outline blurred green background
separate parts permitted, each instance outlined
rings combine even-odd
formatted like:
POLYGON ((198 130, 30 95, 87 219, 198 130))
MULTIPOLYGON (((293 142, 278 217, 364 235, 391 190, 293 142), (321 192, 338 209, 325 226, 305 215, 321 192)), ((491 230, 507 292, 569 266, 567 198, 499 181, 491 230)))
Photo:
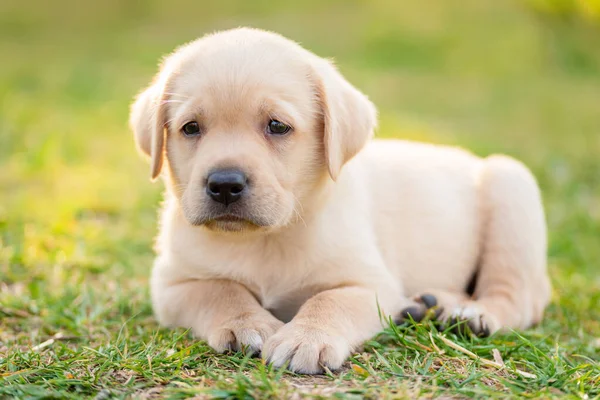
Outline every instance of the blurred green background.
MULTIPOLYGON (((543 331, 566 337, 592 338, 600 336, 600 40, 597 1, 456 0, 418 1, 220 1, 30 1, 0 0, 0 341, 28 340, 35 332, 87 329, 91 333, 108 319, 139 312, 150 318, 146 286, 152 259, 151 245, 156 229, 156 210, 161 198, 161 185, 149 183, 149 167, 136 152, 127 124, 129 101, 151 79, 161 56, 183 43, 212 31, 244 25, 273 30, 297 41, 321 56, 334 58, 343 73, 378 105, 381 117, 379 136, 407 138, 466 147, 481 155, 500 152, 516 156, 530 166, 542 185, 550 231, 549 255, 556 296, 543 331), (14 310, 25 310, 39 318, 33 322, 14 319, 14 310), (113 310, 99 305, 118 304, 113 310)), ((588 353, 598 354, 598 347, 585 341, 588 353)))

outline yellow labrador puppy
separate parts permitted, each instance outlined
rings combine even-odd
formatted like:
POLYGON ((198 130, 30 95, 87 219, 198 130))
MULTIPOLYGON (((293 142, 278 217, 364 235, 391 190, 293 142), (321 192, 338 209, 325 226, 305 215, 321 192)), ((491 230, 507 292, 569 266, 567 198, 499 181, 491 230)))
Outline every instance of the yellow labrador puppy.
POLYGON ((260 353, 268 362, 305 374, 338 369, 353 350, 383 328, 379 312, 396 317, 422 318, 428 308, 437 307, 440 320, 467 320, 475 334, 488 334, 503 328, 525 328, 541 320, 551 290, 546 269, 546 229, 540 194, 532 174, 520 163, 503 155, 482 159, 458 149, 400 141, 370 141, 377 119, 374 104, 342 77, 332 64, 275 33, 243 28, 212 34, 184 46, 166 58, 152 84, 139 95, 132 108, 131 123, 139 149, 150 157, 152 178, 163 177, 167 190, 151 283, 154 311, 162 325, 188 327, 217 351, 248 349, 260 353))

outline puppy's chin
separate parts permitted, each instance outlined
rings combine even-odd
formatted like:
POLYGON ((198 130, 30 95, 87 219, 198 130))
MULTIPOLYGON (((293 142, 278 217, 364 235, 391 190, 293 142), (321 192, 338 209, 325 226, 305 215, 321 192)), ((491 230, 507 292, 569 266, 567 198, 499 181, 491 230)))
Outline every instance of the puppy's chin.
POLYGON ((254 222, 234 217, 226 217, 222 218, 209 220, 201 224, 204 226, 204 227, 212 231, 237 233, 255 231, 268 229, 268 227, 258 225, 254 222))
POLYGON ((264 204, 260 207, 252 207, 242 202, 232 204, 226 207, 211 202, 191 205, 186 202, 185 197, 181 203, 183 215, 189 224, 193 226, 203 227, 211 231, 218 232, 244 233, 253 232, 263 233, 272 232, 293 223, 294 212, 293 208, 287 209, 282 201, 278 206, 264 204), (271 212, 266 213, 260 211, 266 209, 271 212))
POLYGON ((267 231, 273 226, 271 222, 265 219, 257 218, 239 213, 224 213, 215 215, 215 213, 188 213, 184 208, 184 215, 189 224, 198 227, 203 227, 211 231, 218 232, 224 232, 239 233, 244 232, 267 231))
POLYGON ((196 215, 192 216, 188 216, 184 214, 186 219, 191 225, 205 228, 213 232, 230 233, 248 233, 252 232, 261 233, 266 233, 275 231, 287 225, 291 222, 290 218, 280 221, 273 220, 262 218, 254 218, 246 216, 226 215, 215 217, 214 216, 206 217, 196 215))

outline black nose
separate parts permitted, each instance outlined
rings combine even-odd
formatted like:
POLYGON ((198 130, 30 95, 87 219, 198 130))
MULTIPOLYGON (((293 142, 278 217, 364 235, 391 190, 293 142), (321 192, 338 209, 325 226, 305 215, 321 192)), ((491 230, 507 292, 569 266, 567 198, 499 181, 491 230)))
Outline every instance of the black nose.
POLYGON ((216 171, 209 174, 206 188, 207 194, 215 201, 224 204, 226 206, 241 199, 242 196, 247 183, 247 177, 243 172, 236 170, 224 170, 220 171, 216 171))

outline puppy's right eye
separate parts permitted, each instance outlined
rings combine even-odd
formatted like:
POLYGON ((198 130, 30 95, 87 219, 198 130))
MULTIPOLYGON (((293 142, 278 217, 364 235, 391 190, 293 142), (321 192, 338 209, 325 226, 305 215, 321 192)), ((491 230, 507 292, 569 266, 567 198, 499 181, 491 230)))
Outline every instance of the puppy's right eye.
POLYGON ((185 124, 182 128, 182 133, 186 136, 195 136, 199 134, 200 132, 200 127, 198 123, 194 121, 185 124))
POLYGON ((269 125, 268 123, 267 129, 268 133, 276 135, 284 135, 290 131, 291 127, 277 120, 270 120, 269 125))

